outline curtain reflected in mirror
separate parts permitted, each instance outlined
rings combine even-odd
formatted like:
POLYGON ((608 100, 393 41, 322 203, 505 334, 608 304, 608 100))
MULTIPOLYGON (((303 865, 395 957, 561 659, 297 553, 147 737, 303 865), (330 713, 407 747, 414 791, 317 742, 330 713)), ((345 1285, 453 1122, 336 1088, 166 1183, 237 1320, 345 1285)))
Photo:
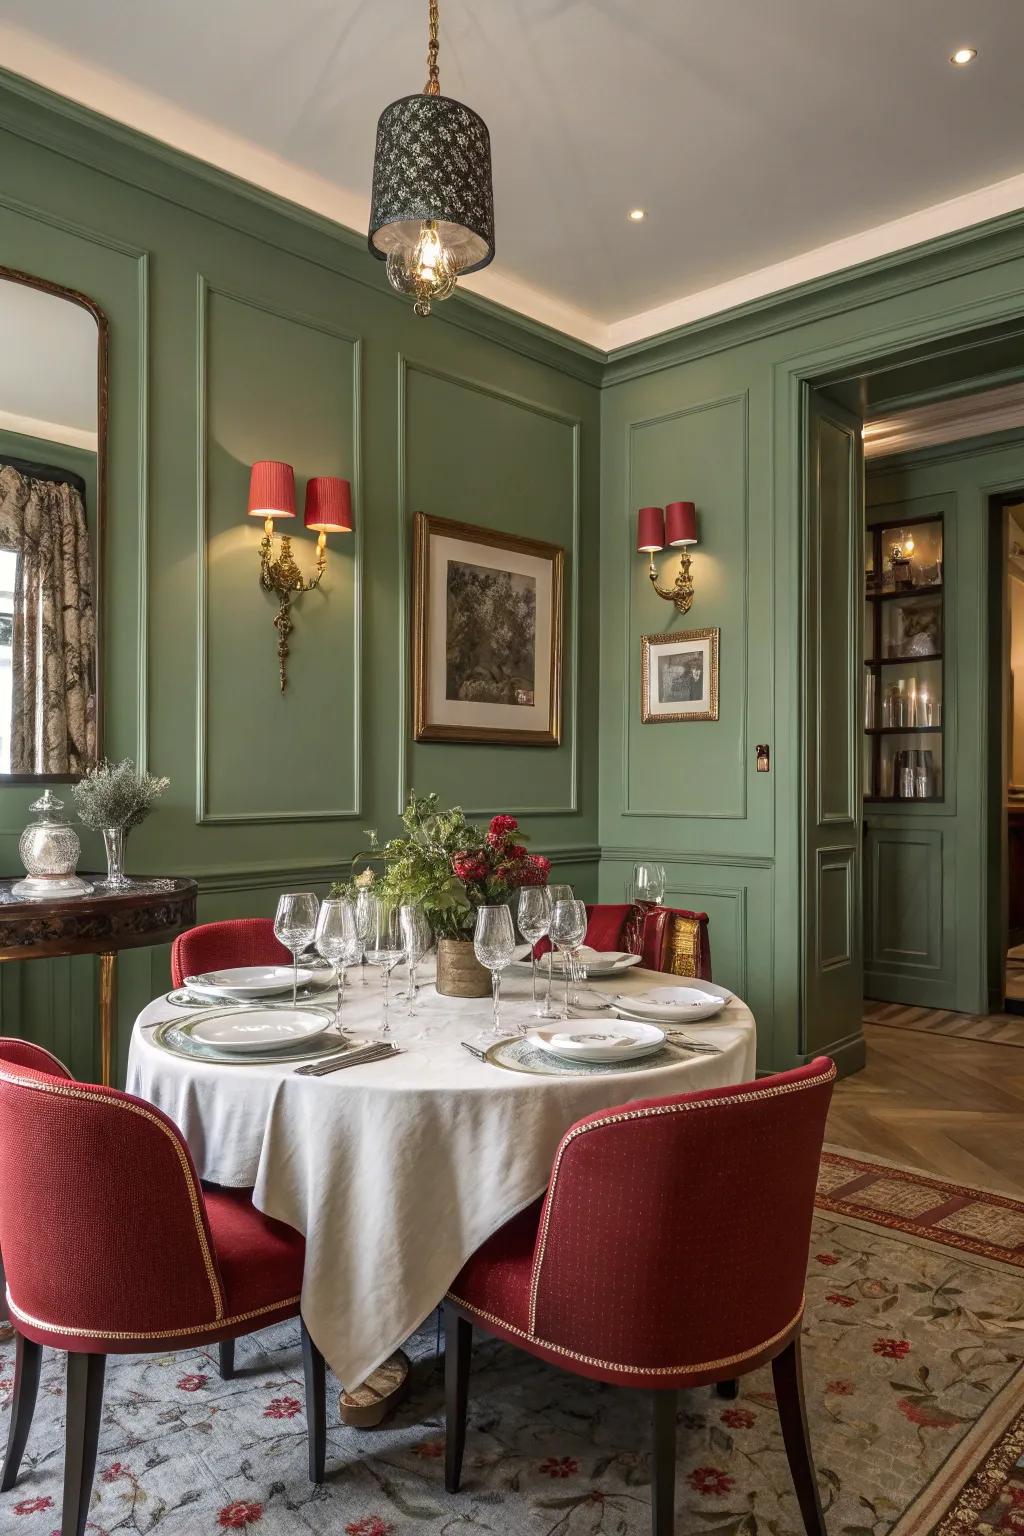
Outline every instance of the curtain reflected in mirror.
POLYGON ((105 418, 105 322, 96 307, 80 295, 13 274, 0 275, 0 561, 0 776, 77 778, 99 760, 97 565, 103 477, 102 453, 105 418))

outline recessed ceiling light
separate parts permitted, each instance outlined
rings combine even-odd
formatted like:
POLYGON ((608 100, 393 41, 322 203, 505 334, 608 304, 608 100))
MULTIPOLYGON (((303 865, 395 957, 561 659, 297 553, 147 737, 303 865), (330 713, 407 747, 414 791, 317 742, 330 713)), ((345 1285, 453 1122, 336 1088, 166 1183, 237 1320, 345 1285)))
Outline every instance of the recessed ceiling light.
POLYGON ((642 208, 634 208, 629 211, 628 216, 630 221, 640 223, 646 218, 646 210, 642 208))
POLYGON ((972 62, 977 56, 977 50, 969 47, 959 47, 950 57, 950 62, 956 65, 963 66, 972 62))

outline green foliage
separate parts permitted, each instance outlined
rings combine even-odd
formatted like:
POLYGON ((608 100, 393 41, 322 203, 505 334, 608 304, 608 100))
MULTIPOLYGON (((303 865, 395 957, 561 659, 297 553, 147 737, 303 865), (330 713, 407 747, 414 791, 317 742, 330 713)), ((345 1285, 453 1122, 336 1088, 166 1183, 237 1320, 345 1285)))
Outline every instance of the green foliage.
POLYGON ((139 824, 150 813, 156 800, 169 785, 169 779, 139 772, 129 758, 116 763, 105 760, 87 772, 72 788, 71 792, 79 819, 86 827, 99 830, 117 827, 129 829, 139 824))

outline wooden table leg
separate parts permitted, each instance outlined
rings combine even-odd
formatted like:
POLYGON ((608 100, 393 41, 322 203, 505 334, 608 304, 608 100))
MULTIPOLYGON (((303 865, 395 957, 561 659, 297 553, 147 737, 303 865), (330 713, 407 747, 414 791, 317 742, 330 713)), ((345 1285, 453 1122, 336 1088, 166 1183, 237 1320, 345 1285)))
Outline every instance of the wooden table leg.
POLYGON ((112 1084, 112 1073, 115 1024, 116 992, 116 952, 100 953, 99 1004, 100 1042, 100 1080, 103 1085, 108 1086, 112 1084))

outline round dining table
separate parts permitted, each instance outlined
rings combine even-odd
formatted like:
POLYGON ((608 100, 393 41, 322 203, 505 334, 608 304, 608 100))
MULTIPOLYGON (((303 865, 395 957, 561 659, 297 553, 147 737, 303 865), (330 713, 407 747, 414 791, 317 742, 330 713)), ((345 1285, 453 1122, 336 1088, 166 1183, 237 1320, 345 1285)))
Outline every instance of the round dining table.
MULTIPOLYGON (((487 1049, 491 1001, 440 996, 428 981, 410 1020, 402 1002, 391 1005, 392 1035, 402 1054, 317 1077, 299 1074, 294 1061, 284 1065, 216 1064, 171 1054, 161 1043, 156 1025, 188 1014, 162 996, 149 1004, 135 1022, 128 1067, 127 1090, 161 1108, 182 1129, 202 1180, 233 1187, 251 1187, 257 1208, 303 1233, 307 1244, 301 1310, 313 1338, 343 1385, 350 1391, 400 1346, 432 1312, 465 1262, 487 1237, 545 1191, 558 1141, 583 1115, 623 1104, 748 1081, 755 1073, 755 1026, 751 1011, 736 997, 713 1019, 686 1025, 689 1039, 718 1048, 708 1053, 673 1047, 648 1067, 541 1075, 499 1067, 462 1048, 487 1049)), ((376 971, 370 983, 349 982, 341 1018, 346 1031, 357 1039, 380 1038, 382 987, 376 971)), ((529 976, 509 973, 503 983, 503 1024, 508 1035, 534 1023, 529 976)), ((592 986, 636 993, 671 979, 639 968, 592 986)))

